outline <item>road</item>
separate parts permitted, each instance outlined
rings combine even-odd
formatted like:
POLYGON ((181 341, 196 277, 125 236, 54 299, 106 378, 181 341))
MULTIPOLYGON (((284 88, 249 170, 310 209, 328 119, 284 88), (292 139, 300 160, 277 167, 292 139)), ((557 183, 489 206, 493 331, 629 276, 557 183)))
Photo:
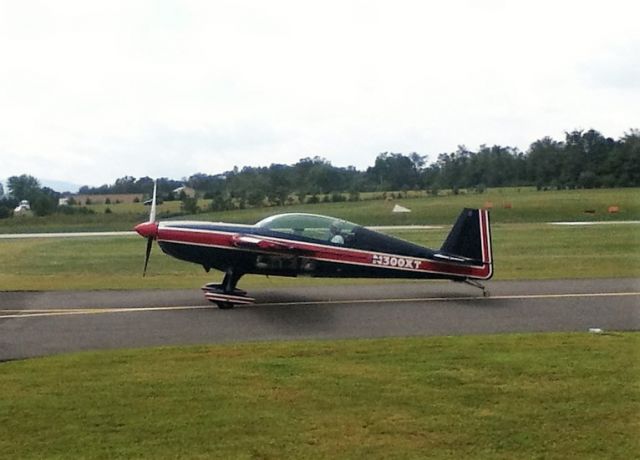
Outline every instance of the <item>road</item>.
POLYGON ((518 332, 585 331, 593 327, 605 330, 640 330, 640 279, 609 279, 605 280, 564 280, 517 282, 490 282, 491 298, 479 298, 479 290, 466 285, 447 282, 409 282, 390 284, 279 289, 251 291, 257 304, 228 310, 220 310, 203 299, 199 290, 180 290, 49 292, 0 292, 0 361, 87 350, 267 340, 324 339, 405 336, 450 335, 518 332))

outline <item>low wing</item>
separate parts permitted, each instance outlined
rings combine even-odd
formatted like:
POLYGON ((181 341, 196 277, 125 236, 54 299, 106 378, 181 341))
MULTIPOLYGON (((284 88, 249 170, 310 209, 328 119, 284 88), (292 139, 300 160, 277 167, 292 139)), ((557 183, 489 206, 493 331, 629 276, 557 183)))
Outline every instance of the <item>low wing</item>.
POLYGON ((252 235, 240 234, 235 234, 231 239, 234 246, 244 248, 276 253, 280 254, 297 255, 309 253, 310 251, 285 243, 267 238, 252 235))

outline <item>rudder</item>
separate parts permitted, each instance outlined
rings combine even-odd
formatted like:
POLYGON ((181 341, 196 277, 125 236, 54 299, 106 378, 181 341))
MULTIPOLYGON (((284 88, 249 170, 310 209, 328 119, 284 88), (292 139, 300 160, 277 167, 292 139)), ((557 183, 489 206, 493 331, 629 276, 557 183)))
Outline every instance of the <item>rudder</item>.
POLYGON ((483 264, 492 264, 492 255, 489 214, 488 210, 464 208, 441 248, 441 251, 448 254, 468 258, 483 264))

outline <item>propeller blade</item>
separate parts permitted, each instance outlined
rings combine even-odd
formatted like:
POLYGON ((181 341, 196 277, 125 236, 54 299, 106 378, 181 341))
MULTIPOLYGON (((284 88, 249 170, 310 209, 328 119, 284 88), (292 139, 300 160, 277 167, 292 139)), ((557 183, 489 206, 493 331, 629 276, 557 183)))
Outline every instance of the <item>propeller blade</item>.
POLYGON ((147 238, 147 244, 144 264, 143 273, 143 277, 145 277, 153 242, 157 234, 158 228, 158 223, 156 223, 156 208, 157 186, 157 180, 154 180, 154 185, 151 205, 149 221, 145 223, 138 224, 135 229, 140 235, 147 238))
POLYGON ((157 184, 157 180, 154 180, 154 186, 153 191, 151 208, 150 213, 149 222, 155 222, 156 218, 156 200, 157 184))
POLYGON ((143 277, 145 277, 148 263, 152 246, 153 241, 153 237, 148 237, 147 239, 147 243, 145 259, 143 273, 143 277))

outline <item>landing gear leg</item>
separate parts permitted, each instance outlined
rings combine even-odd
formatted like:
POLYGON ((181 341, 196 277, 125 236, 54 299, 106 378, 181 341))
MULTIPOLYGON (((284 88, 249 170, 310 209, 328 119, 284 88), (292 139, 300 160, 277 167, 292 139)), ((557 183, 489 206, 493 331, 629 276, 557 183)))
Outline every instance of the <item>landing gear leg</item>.
POLYGON ((479 282, 475 280, 465 279, 463 282, 474 287, 481 289, 483 294, 482 293, 483 297, 489 297, 490 293, 484 285, 479 282))
POLYGON ((225 273, 224 278, 222 282, 222 286, 224 293, 231 294, 236 290, 236 286, 242 275, 234 271, 233 268, 228 268, 225 273))
MULTIPOLYGON (((238 282, 242 275, 234 271, 233 268, 228 268, 225 273, 224 278, 222 282, 222 289, 224 294, 234 294, 236 290, 236 286, 238 282)), ((217 304, 219 309, 232 309, 235 305, 234 303, 227 301, 218 301, 217 304)), ((247 292, 241 291, 244 296, 247 292)))
POLYGON ((253 298, 247 296, 245 291, 236 288, 237 283, 244 274, 236 271, 231 267, 226 270, 224 278, 221 284, 215 283, 209 283, 201 288, 205 293, 205 298, 213 303, 217 304, 220 309, 230 309, 239 304, 250 304, 254 302, 253 298))

